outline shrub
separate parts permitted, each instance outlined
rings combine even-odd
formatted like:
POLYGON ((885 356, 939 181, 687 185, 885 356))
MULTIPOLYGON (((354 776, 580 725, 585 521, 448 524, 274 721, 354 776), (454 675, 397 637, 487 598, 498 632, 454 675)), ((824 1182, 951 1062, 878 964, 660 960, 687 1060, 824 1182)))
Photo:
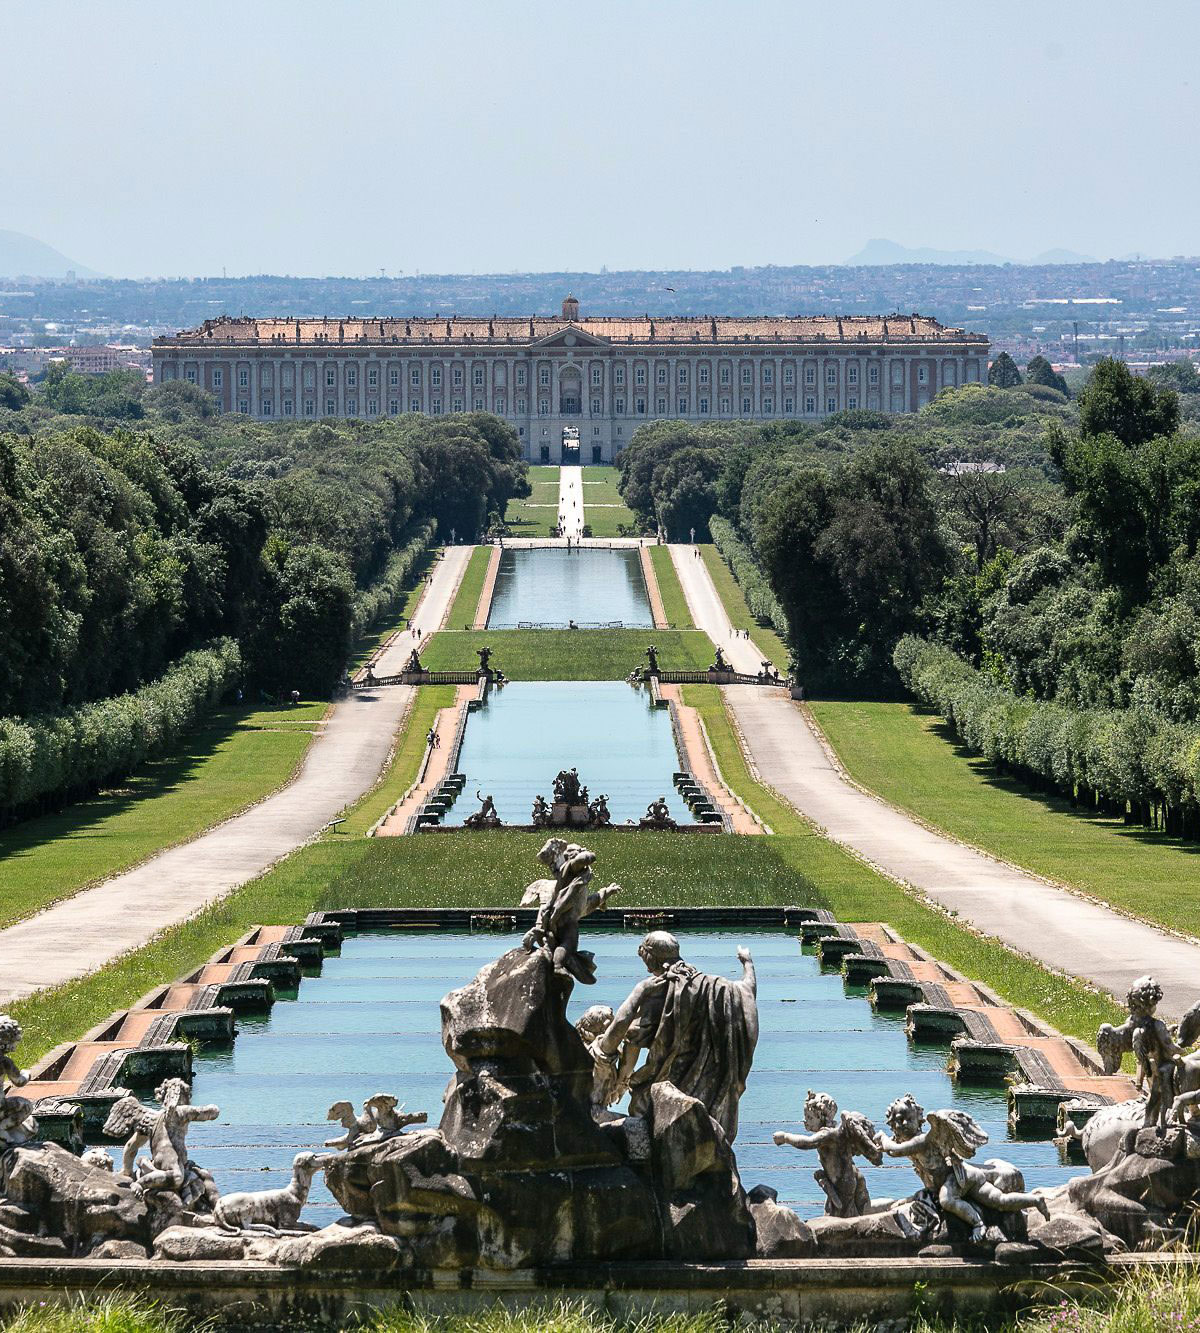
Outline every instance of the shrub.
POLYGON ((427 556, 437 530, 436 520, 430 520, 417 530, 408 542, 390 555, 380 576, 367 587, 356 594, 352 607, 351 638, 357 637, 402 603, 416 573, 427 556))
POLYGON ((708 523, 714 543, 741 587, 748 607, 760 624, 769 625, 783 636, 787 636, 787 620, 781 605, 770 586, 765 573, 747 544, 742 541, 729 521, 714 515, 708 523))

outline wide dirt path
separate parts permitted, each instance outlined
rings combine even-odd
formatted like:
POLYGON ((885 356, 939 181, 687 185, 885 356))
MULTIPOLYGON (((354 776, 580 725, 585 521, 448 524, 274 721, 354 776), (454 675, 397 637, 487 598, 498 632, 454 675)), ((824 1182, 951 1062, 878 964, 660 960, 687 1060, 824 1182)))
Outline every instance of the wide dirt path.
MULTIPOLYGON (((1052 968, 1084 978, 1120 998, 1135 978, 1151 971, 1164 986, 1166 1012, 1176 1016, 1195 1000, 1200 987, 1200 947, 1053 885, 931 830, 849 782, 826 751, 801 707, 776 688, 732 685, 723 690, 752 760, 766 782, 829 835, 891 876, 913 885, 968 923, 1052 968)), ((758 670, 754 642, 735 637, 703 561, 695 559, 689 546, 672 546, 672 556, 695 623, 716 641, 739 670, 758 670)))
MULTIPOLYGON (((266 800, 185 844, 163 852, 135 868, 76 895, 0 932, 0 1005, 95 970, 267 869, 271 864, 304 843, 377 781, 412 693, 412 687, 394 686, 350 694, 333 705, 322 734, 314 740, 297 777, 266 800)), ((413 619, 420 634, 399 633, 375 662, 377 675, 399 672, 413 645, 426 639, 442 625, 473 547, 449 547, 436 566, 413 619)))
POLYGON ((584 522, 584 507, 582 487, 582 470, 581 466, 563 465, 560 469, 559 521, 563 538, 581 539, 584 522))

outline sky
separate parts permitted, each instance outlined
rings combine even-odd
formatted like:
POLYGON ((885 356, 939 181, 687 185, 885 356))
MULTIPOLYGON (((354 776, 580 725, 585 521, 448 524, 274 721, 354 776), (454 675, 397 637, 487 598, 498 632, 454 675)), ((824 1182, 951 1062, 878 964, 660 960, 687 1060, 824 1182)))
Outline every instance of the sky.
POLYGON ((0 228, 31 234, 84 265, 115 277, 279 273, 299 275, 674 268, 840 263, 876 236, 919 247, 990 250, 1019 260, 1059 246, 1103 258, 1134 252, 1156 256, 1200 253, 1200 5, 1193 0, 1056 0, 1035 7, 942 0, 691 0, 554 0, 199 0, 0 0, 0 123, 3 129, 0 228))

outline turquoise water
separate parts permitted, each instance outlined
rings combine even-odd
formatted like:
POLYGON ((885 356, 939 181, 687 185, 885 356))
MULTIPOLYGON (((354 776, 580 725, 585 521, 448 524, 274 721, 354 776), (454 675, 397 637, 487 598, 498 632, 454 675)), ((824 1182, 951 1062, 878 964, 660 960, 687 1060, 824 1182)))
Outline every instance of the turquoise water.
MULTIPOLYGON (((327 959, 321 977, 304 979, 297 1000, 278 1003, 265 1018, 239 1020, 239 1035, 232 1049, 197 1054, 193 1100, 222 1107, 219 1121, 194 1126, 188 1139, 192 1157, 214 1173, 222 1191, 267 1189, 285 1183, 293 1155, 341 1131, 325 1122, 326 1109, 337 1099, 360 1101, 376 1092, 391 1092, 436 1123, 452 1068, 440 1044, 438 1001, 449 989, 466 983, 483 965, 517 943, 520 936, 447 932, 373 932, 346 940, 341 955, 327 959)), ((737 1156, 744 1185, 771 1184, 785 1202, 807 1216, 822 1212, 824 1199, 814 1181, 815 1155, 772 1145, 774 1129, 798 1130, 806 1088, 827 1091, 846 1109, 862 1110, 881 1127, 888 1102, 911 1091, 928 1110, 952 1105, 971 1111, 992 1137, 978 1157, 999 1156, 1020 1165, 1031 1187, 1059 1184, 1080 1169, 1061 1166, 1053 1143, 1009 1140, 1003 1090, 955 1087, 945 1070, 946 1048, 914 1046, 905 1035, 902 1016, 876 1015, 864 998, 849 995, 839 974, 822 974, 816 959, 783 930, 679 930, 685 958, 707 971, 739 976, 735 950, 741 942, 751 946, 758 970, 761 1035, 741 1111, 737 1156)), ((635 953, 639 933, 589 928, 586 945, 598 956, 598 984, 576 988, 569 1009, 574 1019, 591 1003, 619 1004, 645 972, 635 953)), ((860 1161, 873 1195, 904 1196, 917 1188, 916 1176, 902 1163, 873 1168, 860 1161)), ((318 1177, 304 1218, 321 1226, 341 1213, 318 1177)))
POLYGON ((575 767, 593 797, 605 792, 614 825, 643 816, 650 801, 665 795, 673 817, 680 823, 692 823, 691 813, 671 783, 680 765, 668 711, 650 708, 646 692, 626 682, 514 682, 492 693, 487 706, 468 717, 457 768, 468 777, 465 789, 447 815, 447 824, 459 824, 478 807, 475 791, 493 795, 502 822, 529 824, 534 796, 540 792, 548 801, 553 800, 553 779, 559 771, 575 767))
POLYGON ((488 622, 489 628, 512 628, 524 624, 541 628, 566 627, 571 620, 581 625, 607 625, 618 622, 625 627, 653 627, 653 619, 637 549, 580 548, 569 552, 564 548, 531 548, 505 551, 501 554, 488 622))

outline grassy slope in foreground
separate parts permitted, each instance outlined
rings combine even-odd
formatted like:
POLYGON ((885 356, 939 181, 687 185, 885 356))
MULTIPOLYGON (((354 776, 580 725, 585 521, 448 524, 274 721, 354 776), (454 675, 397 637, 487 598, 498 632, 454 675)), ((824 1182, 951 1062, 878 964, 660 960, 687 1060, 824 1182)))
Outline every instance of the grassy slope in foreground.
POLYGON ((864 786, 946 832, 1038 874, 1066 883, 1131 913, 1192 935, 1200 933, 1200 847, 1159 833, 1125 826, 1122 820, 1086 813, 1051 795, 1034 792, 966 752, 940 717, 902 703, 820 701, 811 710, 850 774, 864 786))
POLYGON ((645 664, 644 649, 652 642, 658 646, 660 665, 665 669, 705 670, 713 658, 708 637, 698 631, 668 631, 645 629, 615 630, 497 630, 437 633, 422 660, 430 670, 469 670, 478 666, 477 650, 486 644, 494 649, 492 664, 513 680, 609 680, 625 678, 634 667, 645 664))
POLYGON ((660 594, 667 622, 672 625, 681 628, 693 628, 693 622, 668 546, 652 546, 648 548, 660 594))
POLYGON ((3 891, 0 895, 0 928, 92 883, 115 875, 168 847, 183 842, 258 801, 288 781, 300 763, 327 705, 307 702, 294 708, 255 708, 243 705, 220 708, 182 741, 174 754, 146 763, 120 785, 56 813, 26 821, 0 833, 0 860, 3 864, 3 891))
POLYGON ((474 623, 477 610, 493 548, 487 544, 474 547, 451 605, 446 622, 448 629, 470 628, 474 623))
POLYGON ((525 500, 510 500, 504 516, 512 536, 525 538, 548 537, 552 528, 557 524, 560 487, 559 467, 555 466, 531 465, 528 470, 528 478, 531 485, 531 495, 525 500))
POLYGON ((629 534, 637 530, 637 518, 626 505, 617 490, 618 472, 613 466, 586 466, 582 468, 584 523, 590 526, 595 537, 611 537, 621 535, 619 529, 624 526, 629 534))
POLYGON ((740 630, 749 630, 753 641, 780 672, 787 675, 790 665, 790 655, 786 644, 773 629, 759 625, 747 606, 742 590, 715 546, 705 543, 700 549, 717 592, 724 606, 731 625, 740 630))
POLYGON ((1062 1031, 1092 1042, 1100 1022, 1120 1021, 1120 1010, 1112 1000, 1081 983, 1054 973, 992 939, 977 935, 814 831, 810 823, 751 775, 717 686, 685 686, 683 699, 700 711, 725 781, 778 836, 766 841, 786 863, 818 884, 836 916, 845 921, 887 921, 906 939, 971 977, 989 984, 1013 1004, 1037 1012, 1062 1031))

